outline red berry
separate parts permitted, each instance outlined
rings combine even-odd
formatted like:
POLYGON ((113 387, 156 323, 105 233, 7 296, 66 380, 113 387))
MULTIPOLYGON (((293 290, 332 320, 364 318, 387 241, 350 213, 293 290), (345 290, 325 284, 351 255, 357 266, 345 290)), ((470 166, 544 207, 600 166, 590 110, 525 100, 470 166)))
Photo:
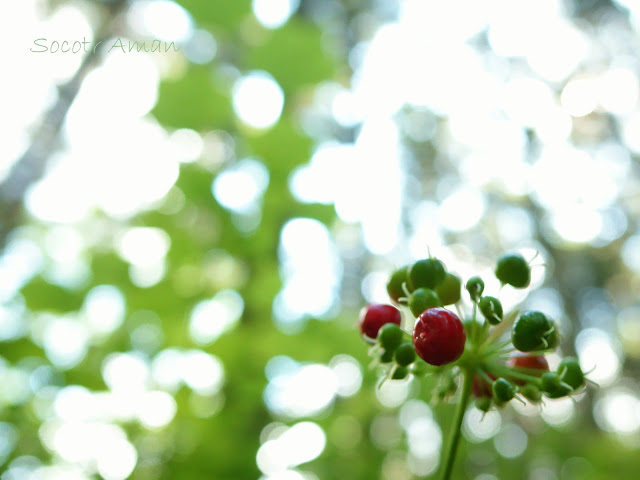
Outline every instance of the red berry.
MULTIPOLYGON (((483 377, 479 375, 475 375, 473 381, 472 389, 472 393, 476 398, 487 397, 492 397, 492 387, 483 377)), ((492 380, 496 380, 495 376, 491 374, 487 374, 492 380)))
MULTIPOLYGON (((540 374, 549 370, 549 365, 544 355, 521 355, 508 358, 507 365, 512 368, 516 367, 533 370, 540 370, 540 374)), ((514 379, 514 383, 521 385, 523 385, 527 382, 518 379, 514 379)), ((535 372, 531 373, 535 375, 535 372)))
POLYGON ((436 307, 428 309, 421 314, 416 321, 413 334, 413 341, 417 354, 426 362, 434 366, 438 366, 450 363, 458 359, 463 352, 466 340, 466 334, 463 324, 455 314, 444 308, 436 307))
POLYGON ((509 367, 517 367, 529 369, 534 369, 548 371, 549 367, 548 363, 546 359, 543 355, 536 355, 532 356, 528 355, 522 355, 518 356, 515 356, 508 359, 507 363, 509 367))
POLYGON ((360 314, 359 325, 361 332, 368 337, 374 339, 376 338, 381 327, 388 323, 393 323, 397 325, 401 325, 401 315, 399 310, 392 305, 384 304, 373 304, 367 306, 361 310, 360 314))

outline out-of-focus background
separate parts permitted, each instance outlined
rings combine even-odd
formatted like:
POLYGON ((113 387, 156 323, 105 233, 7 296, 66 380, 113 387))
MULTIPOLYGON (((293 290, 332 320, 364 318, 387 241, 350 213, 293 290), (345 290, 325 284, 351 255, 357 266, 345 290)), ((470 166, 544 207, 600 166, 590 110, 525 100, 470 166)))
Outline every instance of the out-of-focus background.
POLYGON ((427 255, 427 248, 461 276, 484 275, 488 293, 499 290, 491 271, 497 254, 513 249, 536 259, 529 291, 501 290, 504 305, 541 309, 559 323, 563 335, 561 354, 575 355, 599 386, 572 399, 549 400, 542 409, 513 405, 485 416, 470 408, 465 420, 457 478, 549 480, 637 479, 640 443, 640 164, 640 3, 632 0, 458 0, 448 1, 396 0, 22 0, 1 5, 0 155, 0 480, 249 479, 274 480, 384 479, 403 480, 426 477, 435 472, 452 405, 432 406, 428 390, 419 381, 389 382, 380 389, 355 325, 361 305, 386 300, 385 281, 394 268, 427 255))

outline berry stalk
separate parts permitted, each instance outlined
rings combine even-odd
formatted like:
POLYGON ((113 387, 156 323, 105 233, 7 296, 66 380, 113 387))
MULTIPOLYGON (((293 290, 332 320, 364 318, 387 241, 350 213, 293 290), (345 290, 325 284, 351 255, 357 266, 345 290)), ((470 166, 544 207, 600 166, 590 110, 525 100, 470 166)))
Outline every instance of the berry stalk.
POLYGON ((443 467, 441 480, 450 480, 457 449, 461 434, 461 428, 466 409, 471 392, 473 380, 473 373, 466 368, 462 370, 463 378, 463 385, 461 393, 461 397, 457 406, 453 423, 447 446, 443 453, 443 467))

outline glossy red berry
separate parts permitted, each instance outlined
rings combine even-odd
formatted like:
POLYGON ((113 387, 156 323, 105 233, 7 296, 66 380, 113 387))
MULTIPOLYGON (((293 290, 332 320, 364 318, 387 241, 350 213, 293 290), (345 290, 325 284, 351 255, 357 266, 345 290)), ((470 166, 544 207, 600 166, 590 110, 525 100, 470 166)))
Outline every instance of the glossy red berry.
POLYGON ((463 353, 466 340, 466 333, 463 325, 459 318, 453 312, 441 307, 429 308, 421 314, 416 321, 413 334, 413 341, 417 354, 426 362, 434 366, 438 366, 450 363, 458 359, 463 353))
POLYGON ((399 310, 392 305, 382 304, 373 304, 367 306, 361 310, 359 324, 361 332, 368 337, 374 339, 376 338, 381 327, 388 323, 393 323, 397 325, 401 325, 401 315, 399 310))

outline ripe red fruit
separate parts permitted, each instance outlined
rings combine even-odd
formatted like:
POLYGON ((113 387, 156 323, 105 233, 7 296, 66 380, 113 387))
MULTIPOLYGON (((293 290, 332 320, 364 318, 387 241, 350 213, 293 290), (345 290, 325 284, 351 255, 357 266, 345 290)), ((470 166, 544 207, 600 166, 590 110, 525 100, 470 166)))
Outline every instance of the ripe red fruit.
MULTIPOLYGON (((473 379, 472 389, 472 393, 476 398, 487 397, 492 397, 492 387, 483 377, 479 375, 475 375, 473 379)), ((492 380, 496 380, 495 376, 491 374, 487 374, 492 380)))
POLYGON ((450 363, 458 359, 464 351, 466 339, 466 334, 463 324, 455 314, 444 308, 436 307, 425 310, 417 319, 414 328, 413 341, 417 354, 426 362, 434 366, 438 366, 450 363))
MULTIPOLYGON (((507 365, 512 368, 514 367, 540 371, 540 375, 545 372, 549 371, 549 365, 544 355, 520 355, 509 358, 507 362, 507 365)), ((518 379, 514 379, 514 383, 521 385, 525 385, 525 382, 518 379)), ((531 374, 536 374, 536 372, 531 372, 531 374)))
POLYGON ((360 313, 359 326, 362 333, 368 337, 374 339, 376 338, 381 327, 388 323, 393 323, 397 325, 401 325, 401 315, 399 310, 392 305, 384 304, 372 304, 363 308, 360 313))

